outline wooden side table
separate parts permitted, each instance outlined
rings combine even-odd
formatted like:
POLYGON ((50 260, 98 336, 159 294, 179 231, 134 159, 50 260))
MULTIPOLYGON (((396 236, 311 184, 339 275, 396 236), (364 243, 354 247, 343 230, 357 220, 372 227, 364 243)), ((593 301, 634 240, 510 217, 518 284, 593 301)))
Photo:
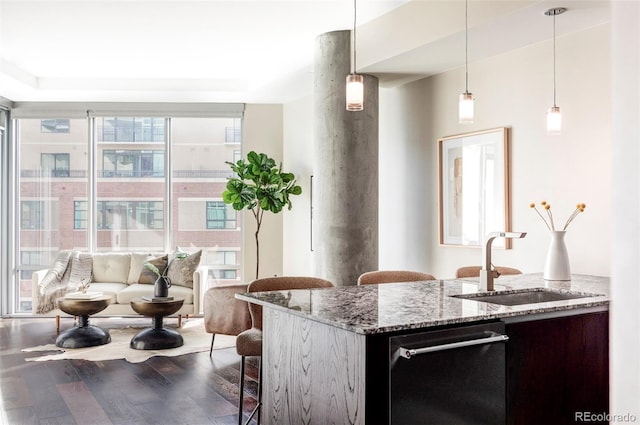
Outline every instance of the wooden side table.
POLYGON ((58 305, 59 309, 66 313, 74 316, 78 316, 78 325, 61 333, 56 340, 56 346, 66 348, 78 348, 108 344, 111 340, 109 332, 97 326, 89 324, 89 316, 97 313, 105 309, 111 303, 111 297, 107 296, 90 299, 72 299, 62 298, 58 300, 58 305))
POLYGON ((163 326, 163 318, 177 312, 183 305, 184 299, 180 298, 176 298, 172 300, 152 301, 145 300, 141 298, 131 300, 130 304, 133 310, 138 313, 145 316, 152 317, 153 321, 153 327, 142 330, 131 339, 130 346, 133 349, 146 350, 176 348, 183 345, 183 338, 176 330, 169 328, 163 326))

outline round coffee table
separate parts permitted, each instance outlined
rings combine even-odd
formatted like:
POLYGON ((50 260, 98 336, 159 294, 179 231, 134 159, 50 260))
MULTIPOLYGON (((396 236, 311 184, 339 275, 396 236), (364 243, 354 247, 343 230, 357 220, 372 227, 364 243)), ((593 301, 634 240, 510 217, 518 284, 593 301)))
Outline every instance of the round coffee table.
POLYGON ((56 346, 66 348, 78 348, 108 344, 111 340, 109 332, 97 326, 89 324, 89 316, 97 313, 105 309, 111 303, 111 297, 107 296, 102 296, 91 299, 72 299, 62 298, 58 300, 58 305, 59 309, 66 313, 74 316, 78 316, 79 320, 78 325, 61 333, 56 340, 56 346))
POLYGON ((153 327, 142 330, 131 339, 130 346, 133 349, 146 350, 176 348, 183 345, 183 338, 176 330, 169 328, 163 326, 163 318, 177 312, 183 305, 184 299, 180 298, 176 298, 172 300, 150 301, 141 298, 137 298, 130 302, 132 309, 139 314, 153 318, 153 327))

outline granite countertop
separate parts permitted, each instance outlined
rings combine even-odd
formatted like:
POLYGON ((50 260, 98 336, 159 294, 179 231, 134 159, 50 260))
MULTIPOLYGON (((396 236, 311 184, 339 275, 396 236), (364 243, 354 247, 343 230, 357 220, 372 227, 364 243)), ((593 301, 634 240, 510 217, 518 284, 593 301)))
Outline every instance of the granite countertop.
POLYGON ((478 278, 456 279, 357 286, 238 294, 236 298, 276 309, 361 334, 373 334, 501 318, 593 307, 609 308, 609 277, 573 275, 571 281, 545 281, 540 273, 536 274, 504 275, 494 281, 495 290, 513 292, 529 288, 543 288, 561 292, 569 291, 595 295, 576 299, 509 306, 452 297, 454 295, 478 293, 478 278))

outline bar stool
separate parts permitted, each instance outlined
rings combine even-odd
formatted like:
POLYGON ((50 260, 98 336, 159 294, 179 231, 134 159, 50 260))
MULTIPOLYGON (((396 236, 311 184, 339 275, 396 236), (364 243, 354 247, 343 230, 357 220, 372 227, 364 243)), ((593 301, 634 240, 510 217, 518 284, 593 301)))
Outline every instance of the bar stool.
POLYGON ((374 271, 366 272, 360 275, 357 282, 358 285, 389 283, 399 282, 420 281, 437 280, 433 275, 417 271, 399 270, 380 270, 378 271, 374 271))
MULTIPOLYGON (((456 278, 480 277, 481 266, 464 266, 466 267, 461 267, 456 270, 456 278)), ((520 270, 513 268, 501 266, 493 266, 498 271, 499 275, 504 275, 523 274, 520 270)))
MULTIPOLYGON (((241 362, 239 397, 238 424, 242 425, 243 410, 246 357, 251 356, 256 356, 260 357, 258 365, 258 398, 256 406, 249 416, 245 424, 248 424, 255 415, 258 424, 260 424, 260 415, 262 391, 262 307, 253 303, 249 303, 249 310, 252 324, 251 328, 239 334, 236 339, 236 351, 242 357, 241 362)), ((302 289, 333 287, 332 283, 324 279, 311 277, 286 276, 257 279, 251 282, 247 287, 248 292, 257 292, 302 289)))

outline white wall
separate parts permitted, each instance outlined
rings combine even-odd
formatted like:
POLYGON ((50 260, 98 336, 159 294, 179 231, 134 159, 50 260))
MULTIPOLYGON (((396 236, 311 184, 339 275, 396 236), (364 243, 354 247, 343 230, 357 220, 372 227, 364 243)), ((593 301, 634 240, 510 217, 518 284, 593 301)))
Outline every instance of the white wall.
POLYGON ((558 103, 563 112, 563 131, 561 136, 546 136, 545 111, 552 103, 552 45, 550 40, 469 65, 469 88, 476 98, 475 124, 464 126, 457 123, 457 95, 464 90, 464 69, 458 69, 396 88, 381 90, 380 99, 380 206, 380 268, 410 268, 429 272, 440 278, 452 277, 459 266, 481 264, 480 248, 440 246, 438 242, 437 175, 437 139, 444 136, 504 126, 511 128, 511 213, 513 230, 528 232, 526 239, 514 241, 512 250, 494 250, 494 264, 509 265, 527 272, 542 272, 549 239, 545 226, 529 207, 529 203, 546 200, 552 204, 556 220, 564 220, 579 201, 587 204, 587 210, 571 224, 566 238, 573 273, 610 275, 609 256, 605 248, 610 245, 611 219, 608 201, 611 188, 610 49, 609 24, 557 38, 557 71, 558 103))
MULTIPOLYGON (((279 162, 283 161, 283 130, 282 105, 263 105, 247 104, 245 111, 243 125, 243 157, 252 150, 266 154, 279 162)), ((264 277, 282 274, 283 245, 282 241, 283 229, 283 215, 288 212, 283 212, 276 215, 270 212, 265 212, 259 236, 260 242, 260 277, 264 277)), ((243 221, 244 225, 243 234, 244 247, 243 270, 244 281, 248 283, 255 278, 256 255, 255 242, 255 220, 251 212, 243 209, 243 221)), ((288 171, 287 166, 283 163, 283 170, 288 171)))
POLYGON ((613 73, 613 132, 614 136, 613 159, 615 166, 613 170, 613 195, 610 199, 613 220, 612 269, 611 353, 611 413, 619 415, 633 414, 636 420, 618 420, 611 423, 635 422, 640 419, 640 330, 640 287, 637 282, 640 271, 640 72, 640 31, 638 27, 640 20, 640 2, 621 2, 612 3, 612 24, 615 29, 612 39, 613 73))
POLYGON ((303 191, 302 195, 291 198, 293 206, 292 210, 284 212, 284 229, 283 244, 284 248, 283 265, 284 273, 290 275, 313 275, 313 257, 311 249, 311 220, 310 216, 311 198, 310 177, 313 173, 313 106, 312 97, 309 96, 290 103, 284 106, 284 161, 287 171, 294 173, 303 191))

